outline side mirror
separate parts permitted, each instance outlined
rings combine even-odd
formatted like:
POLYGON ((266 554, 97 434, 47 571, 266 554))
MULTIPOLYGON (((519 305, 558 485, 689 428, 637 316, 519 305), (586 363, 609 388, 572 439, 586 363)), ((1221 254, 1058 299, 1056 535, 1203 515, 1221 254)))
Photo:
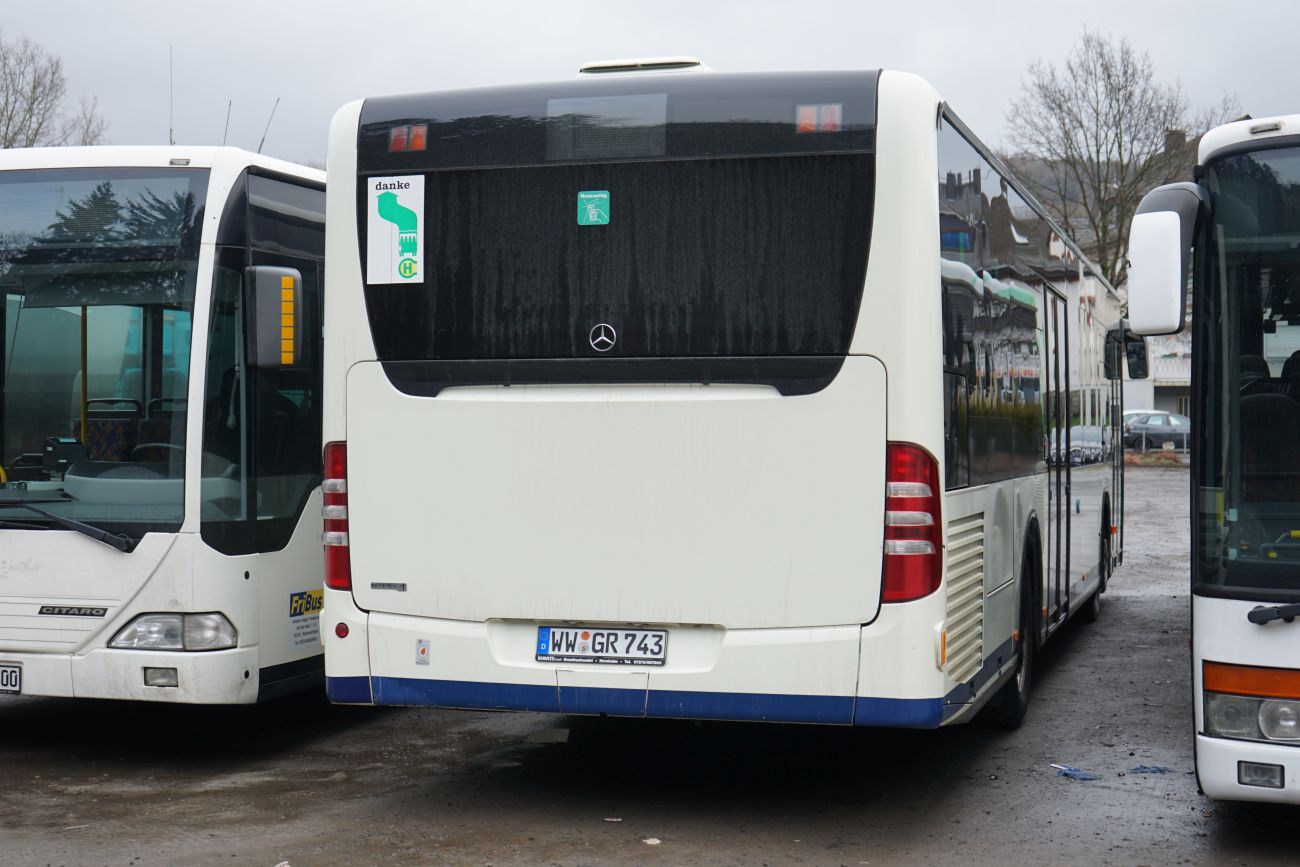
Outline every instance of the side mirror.
POLYGON ((1130 328, 1139 335, 1170 334, 1180 332, 1185 325, 1185 300, 1188 278, 1188 261, 1198 222, 1209 210, 1208 193, 1195 183, 1177 183, 1156 188, 1143 198, 1137 209, 1130 228, 1128 286, 1130 328))
POLYGON ((1107 330, 1104 347, 1104 377, 1109 380, 1122 379, 1123 342, 1122 338, 1123 328, 1123 322, 1119 323, 1107 330))
POLYGON ((1129 379, 1146 379, 1149 374, 1149 367, 1146 340, 1129 329, 1127 320, 1121 319, 1117 324, 1108 329, 1106 336, 1103 362, 1105 377, 1110 380, 1123 379, 1123 361, 1127 359, 1129 379))
POLYGON ((1146 379, 1149 374, 1149 366, 1147 344, 1144 337, 1127 330, 1124 333, 1124 346, 1127 359, 1129 378, 1135 380, 1146 379))
POLYGON ((297 269, 267 266, 253 266, 245 269, 244 297, 245 329, 249 351, 249 364, 256 369, 293 367, 301 360, 301 274, 297 269))

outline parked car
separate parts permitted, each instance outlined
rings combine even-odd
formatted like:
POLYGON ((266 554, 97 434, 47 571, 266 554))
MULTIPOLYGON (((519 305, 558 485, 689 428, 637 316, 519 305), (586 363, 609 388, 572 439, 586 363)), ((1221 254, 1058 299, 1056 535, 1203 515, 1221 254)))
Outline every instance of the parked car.
POLYGON ((1103 460, 1106 452, 1104 440, 1104 429, 1099 426, 1075 426, 1071 428, 1070 461, 1073 466, 1095 463, 1103 460))
POLYGON ((1172 443, 1175 449, 1185 449, 1189 447, 1190 433, 1190 419, 1184 416, 1164 411, 1157 411, 1139 414, 1131 418, 1125 413, 1124 430, 1124 440, 1127 447, 1145 450, 1155 450, 1162 449, 1165 443, 1172 443))
POLYGON ((1126 429, 1129 424, 1138 418, 1144 416, 1158 412, 1158 411, 1152 408, 1137 408, 1135 409, 1125 409, 1122 415, 1122 426, 1126 429))

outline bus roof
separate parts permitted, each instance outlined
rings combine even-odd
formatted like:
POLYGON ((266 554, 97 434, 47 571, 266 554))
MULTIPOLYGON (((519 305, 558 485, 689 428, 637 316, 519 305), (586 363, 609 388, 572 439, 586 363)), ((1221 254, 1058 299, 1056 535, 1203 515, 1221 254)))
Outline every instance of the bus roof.
POLYGON ((1198 150, 1198 163, 1203 165, 1218 151, 1247 142, 1254 143, 1282 137, 1292 138, 1300 135, 1300 113, 1262 118, 1243 119, 1216 127, 1205 133, 1200 142, 1198 150))
POLYGON ((361 172, 454 169, 569 163, 702 158, 726 156, 868 152, 874 148, 878 70, 683 74, 671 71, 586 74, 568 80, 470 88, 368 98, 362 106, 358 142, 361 172), (408 133, 420 144, 408 147, 408 133))
POLYGON ((85 168, 110 166, 131 167, 176 167, 211 168, 218 164, 240 163, 325 184, 326 174, 320 170, 232 147, 190 146, 115 146, 25 148, 0 150, 0 171, 32 169, 85 168))

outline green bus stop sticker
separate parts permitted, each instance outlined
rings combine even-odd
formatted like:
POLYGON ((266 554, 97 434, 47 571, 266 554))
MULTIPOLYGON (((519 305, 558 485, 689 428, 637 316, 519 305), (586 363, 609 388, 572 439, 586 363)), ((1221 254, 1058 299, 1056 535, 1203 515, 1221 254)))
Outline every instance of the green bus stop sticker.
POLYGON ((608 191, 582 191, 577 194, 577 222, 578 226, 599 225, 607 225, 610 221, 610 195, 608 191))

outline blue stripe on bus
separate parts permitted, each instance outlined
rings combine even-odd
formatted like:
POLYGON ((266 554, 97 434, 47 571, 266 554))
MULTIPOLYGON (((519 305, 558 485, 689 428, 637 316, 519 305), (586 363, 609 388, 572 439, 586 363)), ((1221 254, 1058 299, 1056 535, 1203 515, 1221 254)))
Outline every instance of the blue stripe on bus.
MULTIPOLYGON (((375 705, 426 705, 464 709, 510 710, 664 718, 812 723, 920 728, 934 728, 943 720, 943 699, 901 699, 843 696, 824 696, 625 689, 471 682, 388 677, 371 678, 375 705)), ((330 698, 339 702, 336 693, 331 683, 330 698)))
POLYGON ((365 676, 351 676, 349 677, 326 677, 326 688, 327 696, 331 702, 342 704, 372 704, 370 678, 365 676))
POLYGON ((376 705, 428 705, 451 708, 548 712, 561 713, 557 686, 551 685, 534 685, 421 679, 417 678, 373 677, 372 684, 376 705))
POLYGON ((626 716, 639 717, 645 715, 647 699, 646 689, 605 688, 562 686, 558 689, 561 712, 584 714, 605 714, 613 716, 626 716))
POLYGON ((861 697, 856 699, 854 725, 911 728, 937 728, 944 718, 944 702, 941 698, 925 699, 904 699, 861 697))
POLYGON ((754 721, 848 724, 852 723, 854 696, 815 696, 780 694, 725 693, 664 690, 650 690, 647 700, 647 715, 653 717, 754 721))

